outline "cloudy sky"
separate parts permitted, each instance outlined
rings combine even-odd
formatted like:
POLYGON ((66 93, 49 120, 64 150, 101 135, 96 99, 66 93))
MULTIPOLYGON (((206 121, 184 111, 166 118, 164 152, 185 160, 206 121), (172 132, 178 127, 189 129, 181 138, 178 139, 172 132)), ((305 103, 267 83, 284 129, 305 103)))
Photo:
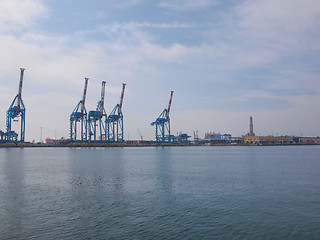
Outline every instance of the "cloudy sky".
POLYGON ((171 113, 171 127, 174 134, 181 132, 191 135, 198 129, 200 138, 208 131, 227 133, 238 136, 248 132, 250 114, 254 120, 254 133, 259 134, 319 136, 320 102, 320 6, 319 0, 158 0, 120 0, 116 1, 102 0, 0 0, 0 129, 5 130, 6 112, 18 90, 20 67, 26 68, 22 96, 26 109, 26 140, 40 140, 40 128, 43 127, 43 137, 69 137, 69 115, 82 97, 85 77, 89 77, 88 93, 86 103, 87 110, 93 110, 99 100, 102 80, 106 81, 106 110, 108 114, 119 101, 123 82, 127 84, 123 106, 125 139, 139 139, 138 128, 145 139, 154 139, 154 128, 150 125, 169 103, 170 90, 174 91, 171 113))

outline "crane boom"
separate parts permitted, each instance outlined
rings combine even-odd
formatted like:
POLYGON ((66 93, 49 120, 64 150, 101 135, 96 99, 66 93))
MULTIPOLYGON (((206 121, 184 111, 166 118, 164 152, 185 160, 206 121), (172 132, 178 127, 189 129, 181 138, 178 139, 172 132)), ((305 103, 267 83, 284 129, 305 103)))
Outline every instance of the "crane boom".
POLYGON ((24 68, 20 68, 21 71, 20 75, 20 79, 18 92, 17 107, 17 112, 20 112, 20 110, 21 97, 22 89, 23 80, 24 72, 25 69, 24 68))
POLYGON ((170 99, 169 102, 167 114, 166 119, 166 121, 168 121, 170 110, 172 101, 173 93, 175 91, 171 91, 170 99))
POLYGON ((103 114, 104 103, 105 91, 105 86, 106 82, 104 81, 102 81, 102 87, 101 94, 100 109, 100 116, 104 115, 103 114))
POLYGON ((81 105, 81 116, 83 116, 83 115, 85 104, 86 95, 88 82, 89 78, 85 78, 85 84, 84 88, 83 97, 81 105))
POLYGON ((124 95, 124 92, 126 84, 124 83, 123 82, 123 86, 121 95, 119 108, 118 117, 120 117, 120 114, 122 107, 124 95))

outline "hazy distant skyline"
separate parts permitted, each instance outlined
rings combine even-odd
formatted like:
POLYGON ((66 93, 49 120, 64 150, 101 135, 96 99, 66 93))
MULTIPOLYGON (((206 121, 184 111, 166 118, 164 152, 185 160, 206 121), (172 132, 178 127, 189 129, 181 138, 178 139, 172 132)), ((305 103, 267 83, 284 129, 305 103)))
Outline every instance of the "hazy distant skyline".
POLYGON ((110 112, 119 101, 122 83, 127 83, 123 106, 125 139, 139 139, 138 128, 145 139, 154 139, 154 128, 150 125, 167 106, 171 89, 174 93, 170 116, 172 133, 182 132, 191 135, 198 129, 200 137, 204 137, 204 133, 214 131, 239 136, 249 131, 249 116, 253 117, 255 135, 290 135, 319 136, 320 102, 320 5, 318 0, 301 1, 297 0, 201 0, 197 1, 185 0, 126 0, 114 1, 96 0, 90 1, 76 0, 0 0, 0 129, 5 130, 7 110, 18 90, 20 67, 26 68, 22 96, 26 109, 26 141, 40 140, 40 128, 43 128, 43 138, 52 137, 69 137, 69 116, 82 96, 85 76, 89 78, 86 106, 87 111, 94 109, 99 100, 102 80, 106 81, 106 112, 110 112))

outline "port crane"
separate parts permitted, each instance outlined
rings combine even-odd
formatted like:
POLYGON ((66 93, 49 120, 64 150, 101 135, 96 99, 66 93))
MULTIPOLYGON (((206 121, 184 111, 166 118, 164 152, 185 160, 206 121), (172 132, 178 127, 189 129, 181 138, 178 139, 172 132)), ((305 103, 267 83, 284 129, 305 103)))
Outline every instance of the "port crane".
POLYGON ((20 68, 20 77, 18 93, 15 97, 8 109, 7 112, 6 131, 5 135, 6 141, 11 142, 18 141, 18 133, 12 130, 12 122, 19 122, 19 117, 20 119, 20 137, 19 142, 24 142, 25 138, 25 113, 26 109, 21 96, 22 92, 22 90, 23 80, 25 68, 20 68))
POLYGON ((5 132, 4 132, 0 130, 0 141, 3 142, 5 137, 5 132))
POLYGON ((85 102, 87 90, 87 87, 89 78, 85 78, 85 84, 84 88, 83 97, 76 106, 70 116, 70 139, 72 142, 79 141, 77 138, 77 134, 78 122, 80 123, 80 141, 83 142, 87 141, 87 112, 85 106, 85 102))
POLYGON ((89 141, 91 142, 95 142, 99 140, 100 142, 108 140, 107 139, 107 130, 106 121, 107 115, 104 107, 105 87, 106 82, 102 81, 101 99, 100 100, 97 104, 96 110, 89 111, 88 119, 89 135, 89 141), (99 139, 96 138, 98 134, 99 138, 99 139))
POLYGON ((171 142, 173 136, 171 136, 170 131, 170 119, 169 115, 171 107, 172 99, 173 95, 173 91, 171 91, 170 98, 168 106, 168 108, 165 108, 163 111, 155 121, 150 124, 153 126, 155 125, 155 129, 156 133, 155 132, 156 142, 171 142))
POLYGON ((140 137, 141 141, 143 141, 143 137, 139 129, 138 128, 138 133, 140 137))
POLYGON ((107 131, 108 141, 111 142, 123 142, 123 120, 122 107, 124 95, 125 88, 126 84, 124 83, 123 83, 121 96, 120 101, 121 102, 114 107, 114 108, 110 113, 107 118, 107 131))

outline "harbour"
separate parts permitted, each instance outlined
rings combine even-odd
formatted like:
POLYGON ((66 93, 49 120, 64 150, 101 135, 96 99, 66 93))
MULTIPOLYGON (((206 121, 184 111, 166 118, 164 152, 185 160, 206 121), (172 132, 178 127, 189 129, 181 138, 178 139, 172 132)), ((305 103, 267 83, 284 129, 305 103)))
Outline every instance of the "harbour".
POLYGON ((185 147, 95 148, 0 148, 0 239, 166 239, 317 239, 319 235, 320 177, 319 146, 289 146, 277 147, 273 146, 259 147, 246 146, 242 147, 224 146, 209 147, 205 146, 185 147))

